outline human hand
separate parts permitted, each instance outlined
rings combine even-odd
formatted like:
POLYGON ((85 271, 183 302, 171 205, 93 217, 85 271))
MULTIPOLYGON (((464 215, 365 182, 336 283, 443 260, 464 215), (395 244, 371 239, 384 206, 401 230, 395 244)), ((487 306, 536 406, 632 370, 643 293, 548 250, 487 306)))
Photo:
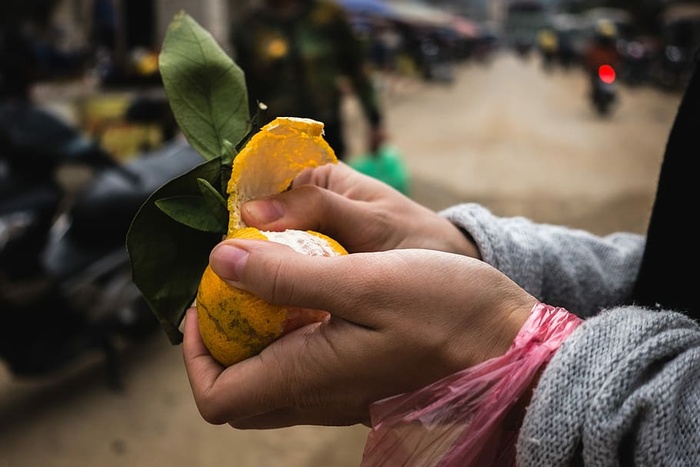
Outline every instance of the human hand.
POLYGON ((241 213, 245 224, 264 230, 280 231, 285 229, 314 230, 327 234, 338 241, 350 252, 368 252, 410 248, 422 248, 462 254, 480 259, 480 254, 476 246, 453 224, 433 211, 419 204, 380 181, 360 173, 340 162, 303 171, 293 182, 292 189, 281 194, 255 200, 244 204, 241 213))
POLYGON ((232 427, 249 429, 274 428, 303 424, 332 425, 369 424, 369 407, 371 403, 393 395, 416 390, 453 373, 506 353, 537 300, 497 270, 473 258, 429 250, 395 250, 387 252, 354 254, 337 257, 312 257, 294 252, 284 245, 254 240, 226 240, 212 251, 210 263, 215 272, 231 284, 251 292, 272 303, 330 312, 323 320, 303 327, 283 336, 257 355, 227 368, 222 367, 210 355, 200 338, 195 309, 188 310, 184 331, 183 353, 185 365, 196 403, 203 418, 213 424, 229 423, 232 427))

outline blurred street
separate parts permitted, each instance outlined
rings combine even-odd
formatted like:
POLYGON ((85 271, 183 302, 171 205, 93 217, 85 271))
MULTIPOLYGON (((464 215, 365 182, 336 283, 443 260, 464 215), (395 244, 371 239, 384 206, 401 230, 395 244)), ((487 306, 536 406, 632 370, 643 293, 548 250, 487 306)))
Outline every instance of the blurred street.
MULTIPOLYGON (((403 154, 411 176, 411 196, 437 211, 457 202, 479 202, 501 215, 523 215, 541 222, 560 223, 604 234, 618 230, 644 232, 653 197, 659 166, 681 94, 645 87, 621 88, 619 105, 604 119, 596 114, 587 99, 587 81, 579 69, 543 71, 537 56, 524 60, 504 51, 487 63, 471 62, 457 66, 453 83, 424 82, 409 78, 381 81, 391 142, 403 154)), ((172 347, 161 333, 147 342, 126 350, 121 356, 125 387, 120 393, 109 389, 99 354, 67 372, 45 380, 19 381, 0 365, 0 467, 110 467, 123 466, 218 467, 222 466, 349 467, 360 463, 367 427, 298 427, 269 431, 236 431, 227 426, 210 426, 197 413, 184 371, 179 347, 172 347)), ((348 128, 352 138, 352 155, 362 154, 365 130, 356 102, 349 99, 345 110, 352 119, 348 128)))

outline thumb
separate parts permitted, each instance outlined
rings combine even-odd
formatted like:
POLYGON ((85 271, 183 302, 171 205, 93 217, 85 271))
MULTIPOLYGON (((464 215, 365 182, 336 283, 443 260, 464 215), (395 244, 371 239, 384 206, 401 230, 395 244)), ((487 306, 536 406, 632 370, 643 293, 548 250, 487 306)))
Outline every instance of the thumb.
POLYGON ((340 257, 314 257, 296 252, 289 247, 272 241, 254 240, 228 239, 217 245, 210 254, 210 267, 223 280, 238 288, 245 290, 261 298, 269 303, 328 311, 337 304, 332 294, 324 291, 336 290, 332 283, 335 277, 343 277, 345 266, 337 261, 340 257))
POLYGON ((362 218, 367 216, 367 207, 342 195, 314 185, 305 185, 274 196, 252 200, 244 204, 240 214, 247 225, 256 227, 261 230, 280 231, 287 229, 304 230, 312 230, 325 233, 338 240, 341 244, 352 243, 351 239, 346 238, 348 234, 347 224, 356 225, 366 222, 362 218))

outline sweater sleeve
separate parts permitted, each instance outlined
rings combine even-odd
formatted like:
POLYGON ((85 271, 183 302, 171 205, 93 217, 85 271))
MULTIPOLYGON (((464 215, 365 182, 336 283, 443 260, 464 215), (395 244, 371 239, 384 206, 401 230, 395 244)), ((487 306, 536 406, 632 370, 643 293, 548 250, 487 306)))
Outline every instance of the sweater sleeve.
POLYGON ((581 317, 592 316, 604 308, 625 303, 629 300, 639 268, 644 247, 644 236, 628 233, 616 233, 601 237, 586 231, 553 225, 536 223, 523 217, 497 217, 481 205, 468 203, 446 209, 440 213, 471 235, 480 251, 483 260, 501 271, 542 302, 565 308, 581 317))
POLYGON ((587 465, 604 466, 627 465, 696 465, 700 455, 700 350, 700 329, 694 321, 679 313, 631 307, 623 307, 604 311, 580 325, 561 346, 544 371, 528 408, 518 439, 517 452, 519 466, 542 466, 587 465))

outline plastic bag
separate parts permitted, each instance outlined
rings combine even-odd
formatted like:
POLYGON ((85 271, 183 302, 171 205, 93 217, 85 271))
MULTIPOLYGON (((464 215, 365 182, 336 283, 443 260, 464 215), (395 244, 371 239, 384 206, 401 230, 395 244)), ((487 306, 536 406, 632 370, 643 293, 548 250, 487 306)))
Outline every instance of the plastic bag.
POLYGON ((506 354, 449 376, 417 391, 388 398, 372 404, 370 411, 373 427, 367 439, 361 467, 380 466, 475 466, 482 467, 515 465, 515 445, 530 391, 537 381, 539 374, 564 339, 581 323, 581 319, 563 309, 537 303, 506 354))
POLYGON ((350 159, 348 164, 360 172, 382 181, 407 195, 409 194, 409 176, 407 168, 402 156, 396 147, 391 145, 382 145, 375 154, 366 154, 350 159))

